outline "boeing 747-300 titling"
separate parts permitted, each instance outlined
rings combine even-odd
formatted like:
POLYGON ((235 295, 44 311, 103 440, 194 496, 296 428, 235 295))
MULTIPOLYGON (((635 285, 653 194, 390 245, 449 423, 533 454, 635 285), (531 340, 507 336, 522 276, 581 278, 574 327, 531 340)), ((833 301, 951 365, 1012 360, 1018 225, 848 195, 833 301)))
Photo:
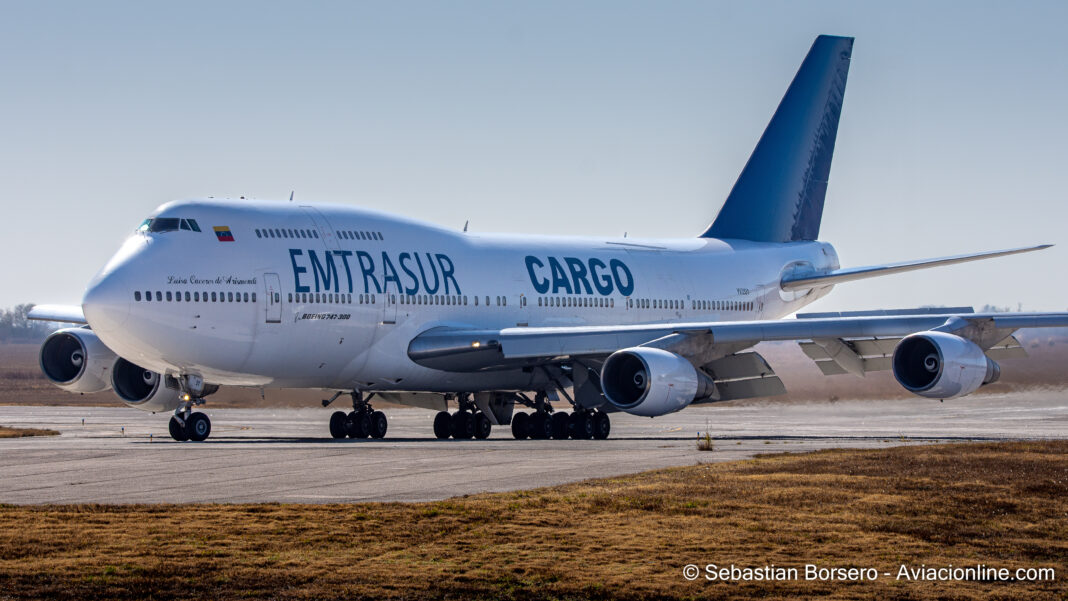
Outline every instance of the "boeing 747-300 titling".
POLYGON ((169 431, 174 440, 205 440, 212 429, 207 415, 193 410, 221 386, 309 388, 351 396, 352 409, 331 414, 328 430, 333 437, 385 437, 388 419, 370 403, 377 398, 439 410, 432 427, 439 438, 486 438, 494 425, 510 425, 515 438, 607 438, 613 411, 655 417, 697 404, 784 393, 783 383, 753 347, 761 341, 797 341, 827 376, 891 370, 904 389, 937 400, 969 394, 1000 376, 996 359, 1024 354, 1012 334, 1019 328, 1068 326, 1068 313, 977 314, 968 309, 883 311, 789 316, 843 282, 1035 250, 1041 246, 864 267, 842 269, 833 245, 817 240, 854 39, 818 36, 714 222, 697 237, 672 239, 491 235, 458 231, 353 207, 204 199, 166 203, 144 220, 87 287, 81 306, 38 305, 30 317, 77 324, 53 333, 40 348, 40 366, 51 382, 72 393, 112 390, 129 406, 153 412, 173 411, 169 431), (550 400, 568 401, 571 411, 556 410, 550 400))

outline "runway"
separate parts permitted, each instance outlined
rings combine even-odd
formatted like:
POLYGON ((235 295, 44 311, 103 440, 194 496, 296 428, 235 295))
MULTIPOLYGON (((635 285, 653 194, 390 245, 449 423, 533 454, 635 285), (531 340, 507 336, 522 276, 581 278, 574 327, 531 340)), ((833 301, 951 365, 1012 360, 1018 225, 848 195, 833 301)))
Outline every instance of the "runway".
POLYGON ((427 501, 483 492, 523 489, 700 462, 737 460, 768 452, 800 452, 826 448, 864 448, 953 441, 1068 438, 1068 398, 1061 391, 993 396, 973 396, 942 403, 922 399, 804 404, 761 403, 736 406, 703 406, 655 419, 613 413, 611 439, 604 441, 515 441, 506 427, 496 427, 489 441, 436 440, 431 431, 433 412, 417 409, 388 409, 389 433, 384 440, 331 440, 326 432, 330 409, 210 409, 213 433, 204 443, 176 443, 167 436, 167 415, 151 415, 126 407, 93 408, 0 406, 0 425, 59 429, 61 436, 0 440, 0 503, 21 504, 66 503, 182 503, 427 501), (712 431, 716 449, 710 453, 695 450, 698 431, 712 431))

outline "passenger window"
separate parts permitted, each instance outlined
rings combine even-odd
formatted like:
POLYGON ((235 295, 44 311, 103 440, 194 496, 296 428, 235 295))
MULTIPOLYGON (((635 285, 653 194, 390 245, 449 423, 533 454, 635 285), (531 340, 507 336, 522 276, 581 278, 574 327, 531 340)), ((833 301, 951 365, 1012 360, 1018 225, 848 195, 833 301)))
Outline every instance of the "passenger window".
POLYGON ((134 294, 134 298, 137 302, 141 301, 141 292, 139 291, 135 291, 134 294))
POLYGON ((211 295, 211 302, 218 302, 217 295, 217 293, 216 292, 212 292, 211 295))
POLYGON ((156 291, 155 293, 156 301, 158 302, 162 302, 162 295, 160 291, 156 291))

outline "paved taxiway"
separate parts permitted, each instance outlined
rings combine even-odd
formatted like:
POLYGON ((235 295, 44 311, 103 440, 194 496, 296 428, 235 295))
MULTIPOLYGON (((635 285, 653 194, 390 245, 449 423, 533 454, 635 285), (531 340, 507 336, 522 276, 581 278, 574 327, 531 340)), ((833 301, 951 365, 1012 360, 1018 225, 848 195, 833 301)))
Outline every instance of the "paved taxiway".
POLYGON ((333 440, 325 437, 330 409, 206 409, 213 422, 212 438, 202 443, 176 443, 167 436, 167 417, 125 408, 26 407, 0 406, 0 425, 59 429, 61 436, 0 440, 0 503, 306 502, 403 501, 433 500, 471 493, 529 488, 698 462, 736 460, 767 452, 802 451, 834 447, 880 447, 941 441, 1068 438, 1068 394, 1053 392, 998 396, 976 396, 942 403, 920 399, 881 401, 696 407, 654 420, 614 413, 609 441, 515 441, 506 428, 497 427, 487 441, 436 440, 431 435, 432 411, 391 408, 389 433, 385 440, 333 440), (716 450, 702 453, 695 449, 697 432, 711 430, 716 450))

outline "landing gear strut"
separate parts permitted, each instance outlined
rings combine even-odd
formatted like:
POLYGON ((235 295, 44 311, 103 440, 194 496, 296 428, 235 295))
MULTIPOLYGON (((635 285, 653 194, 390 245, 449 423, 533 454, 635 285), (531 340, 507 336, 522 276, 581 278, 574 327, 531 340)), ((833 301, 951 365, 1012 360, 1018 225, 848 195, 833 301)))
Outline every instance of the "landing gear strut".
POLYGON ((492 432, 492 424, 488 417, 476 407, 467 394, 462 394, 457 397, 459 406, 458 410, 451 414, 445 410, 436 414, 433 427, 435 436, 439 439, 446 439, 450 437, 457 439, 487 439, 492 432))
POLYGON ((388 428, 388 420, 383 412, 374 410, 369 403, 370 399, 373 394, 365 398, 360 390, 351 392, 353 409, 349 414, 338 410, 331 415, 329 426, 331 436, 336 439, 345 438, 370 438, 380 439, 385 436, 388 428))
POLYGON ((191 441, 198 442, 206 440, 209 436, 211 431, 211 422, 206 414, 199 412, 193 412, 192 408, 205 402, 202 396, 205 392, 206 387, 199 377, 187 375, 177 378, 178 385, 180 390, 180 402, 169 422, 169 433, 173 439, 180 442, 191 441))

